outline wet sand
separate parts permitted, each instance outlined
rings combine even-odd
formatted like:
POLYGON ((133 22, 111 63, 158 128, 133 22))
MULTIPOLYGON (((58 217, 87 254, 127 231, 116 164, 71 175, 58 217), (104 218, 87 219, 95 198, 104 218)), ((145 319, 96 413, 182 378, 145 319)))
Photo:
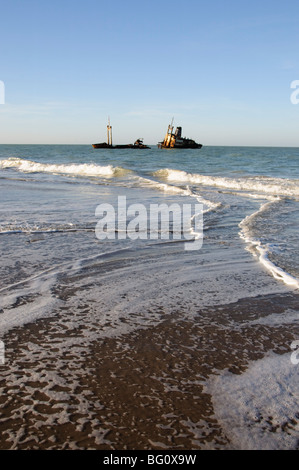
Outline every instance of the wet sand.
POLYGON ((262 358, 269 351, 279 354, 291 353, 290 343, 299 337, 298 323, 292 322, 268 324, 262 320, 269 315, 280 316, 286 309, 298 309, 298 295, 291 293, 274 294, 241 300, 235 303, 200 309, 191 321, 181 308, 166 315, 161 305, 160 320, 153 326, 140 328, 116 337, 104 337, 90 343, 86 339, 85 328, 91 328, 88 324, 89 305, 82 305, 80 322, 70 323, 73 313, 66 306, 57 316, 41 319, 22 328, 15 328, 3 338, 6 346, 6 363, 1 366, 0 397, 0 449, 96 449, 103 450, 174 449, 178 450, 215 449, 229 449, 233 446, 214 413, 212 396, 205 392, 205 382, 213 375, 225 370, 238 374, 244 372, 250 362, 262 358))

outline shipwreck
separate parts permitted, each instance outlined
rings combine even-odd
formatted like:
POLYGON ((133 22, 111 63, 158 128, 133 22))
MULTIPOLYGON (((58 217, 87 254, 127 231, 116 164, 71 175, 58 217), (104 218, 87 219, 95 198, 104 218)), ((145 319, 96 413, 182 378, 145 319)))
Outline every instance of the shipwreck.
POLYGON ((202 144, 196 143, 193 139, 182 137, 182 127, 176 127, 175 133, 173 131, 174 127, 173 126, 173 119, 170 125, 169 125, 163 142, 159 142, 158 145, 159 148, 169 148, 192 149, 198 149, 202 148, 202 144))
POLYGON ((105 149, 150 149, 147 145, 143 144, 143 140, 142 138, 138 138, 134 143, 135 144, 125 144, 113 145, 112 142, 112 127, 110 124, 110 119, 108 119, 107 132, 107 142, 98 143, 92 144, 92 147, 96 149, 104 148, 105 149))

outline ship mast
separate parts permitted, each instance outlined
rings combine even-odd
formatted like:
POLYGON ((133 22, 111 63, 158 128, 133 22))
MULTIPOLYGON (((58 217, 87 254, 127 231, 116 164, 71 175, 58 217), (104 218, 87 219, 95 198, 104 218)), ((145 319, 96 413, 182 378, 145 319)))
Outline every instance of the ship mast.
POLYGON ((171 123, 168 127, 167 132, 164 139, 163 145, 166 147, 170 147, 171 139, 173 131, 173 124, 174 118, 173 116, 171 123))
POLYGON ((112 126, 110 124, 110 117, 108 117, 107 134, 107 144, 110 146, 112 146, 112 126))

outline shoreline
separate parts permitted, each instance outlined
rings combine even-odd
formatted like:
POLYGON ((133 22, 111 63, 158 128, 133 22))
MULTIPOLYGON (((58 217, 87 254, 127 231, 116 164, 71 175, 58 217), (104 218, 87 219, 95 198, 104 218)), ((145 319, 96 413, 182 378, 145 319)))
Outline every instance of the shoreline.
MULTIPOLYGON (((293 321, 280 324, 267 324, 268 315, 283 315, 286 310, 297 309, 298 294, 290 292, 254 297, 231 304, 202 308, 192 320, 187 319, 179 310, 166 315, 161 307, 159 323, 140 328, 123 335, 103 338, 85 345, 84 328, 74 324, 73 331, 62 318, 72 314, 65 306, 58 317, 44 318, 20 328, 15 328, 5 336, 7 363, 2 367, 0 408, 2 417, 0 423, 1 449, 33 449, 164 450, 231 449, 232 445, 218 421, 213 408, 212 397, 203 390, 209 378, 226 370, 237 376, 245 372, 251 362, 261 359, 270 351, 280 355, 291 353, 290 343, 299 336, 299 326, 293 321)), ((84 312, 88 319, 88 305, 84 312)))
POLYGON ((150 160, 144 155, 133 161, 130 152, 98 157, 87 149, 41 149, 29 147, 25 149, 1 149, 2 205, 1 231, 12 230, 20 233, 2 233, 0 329, 5 348, 5 363, 1 368, 0 423, 1 449, 24 449, 175 450, 264 448, 283 449, 296 448, 295 436, 298 426, 295 380, 296 366, 291 363, 292 343, 298 339, 298 290, 285 284, 286 276, 274 277, 281 269, 296 277, 298 273, 298 189, 295 151, 237 149, 229 151, 205 148, 198 156, 185 152, 167 154, 162 161, 160 152, 153 152, 150 160), (203 244, 200 250, 184 250, 183 239, 176 240, 174 235, 180 232, 172 217, 168 239, 138 239, 137 232, 146 233, 140 224, 148 219, 148 214, 133 218, 136 239, 98 240, 94 230, 98 222, 97 207, 103 203, 112 208, 120 195, 130 203, 143 202, 143 210, 154 204, 204 204, 203 244))

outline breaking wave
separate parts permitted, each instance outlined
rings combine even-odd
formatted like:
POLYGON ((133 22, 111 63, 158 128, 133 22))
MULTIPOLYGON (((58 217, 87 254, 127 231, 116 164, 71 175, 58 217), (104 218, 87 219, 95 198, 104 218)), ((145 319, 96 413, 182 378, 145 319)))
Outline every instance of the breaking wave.
POLYGON ((203 213, 207 213, 208 212, 213 211, 221 207, 222 204, 220 202, 216 202, 216 203, 205 198, 201 195, 195 192, 187 185, 183 187, 168 184, 155 181, 147 178, 136 176, 136 180, 141 186, 150 188, 155 189, 159 191, 171 193, 186 197, 195 198, 199 204, 203 204, 204 208, 203 213))
POLYGON ((291 179, 276 178, 264 176, 254 176, 238 178, 221 177, 197 174, 188 173, 184 171, 171 169, 166 169, 155 171, 154 175, 169 182, 184 184, 190 184, 214 187, 237 191, 244 191, 251 198, 258 198, 262 195, 267 202, 260 205, 259 209, 252 214, 248 216, 239 224, 240 230, 239 236, 246 243, 248 250, 258 257, 259 261, 271 274, 274 278, 283 282, 297 289, 299 288, 299 279, 285 271, 270 260, 271 246, 260 239, 252 235, 252 230, 256 218, 269 209, 275 204, 280 202, 282 197, 286 197, 299 198, 299 180, 291 179))
POLYGON ((197 184, 205 186, 210 186, 233 190, 246 191, 255 191, 263 194, 272 195, 277 195, 293 197, 299 197, 299 180, 295 179, 287 179, 262 176, 252 176, 237 178, 221 177, 197 174, 188 173, 184 171, 165 168, 154 172, 155 176, 169 181, 185 183, 197 184))
POLYGON ((262 204, 258 210, 252 214, 247 216, 240 222, 239 226, 241 230, 239 234, 240 238, 244 240, 248 247, 248 250, 258 257, 259 261, 271 274, 274 278, 283 282, 287 285, 289 285, 298 289, 299 287, 299 280, 272 262, 269 257, 271 250, 271 245, 262 242, 261 239, 257 238, 252 235, 252 226, 254 226, 254 220, 264 212, 266 212, 274 203, 279 203, 279 198, 266 203, 262 204))
POLYGON ((111 165, 102 166, 94 163, 70 164, 59 164, 39 163, 34 161, 12 157, 4 160, 0 160, 0 168, 5 169, 12 168, 25 173, 41 173, 60 174, 73 176, 102 177, 110 177, 119 176, 130 171, 119 167, 114 167, 111 165))

